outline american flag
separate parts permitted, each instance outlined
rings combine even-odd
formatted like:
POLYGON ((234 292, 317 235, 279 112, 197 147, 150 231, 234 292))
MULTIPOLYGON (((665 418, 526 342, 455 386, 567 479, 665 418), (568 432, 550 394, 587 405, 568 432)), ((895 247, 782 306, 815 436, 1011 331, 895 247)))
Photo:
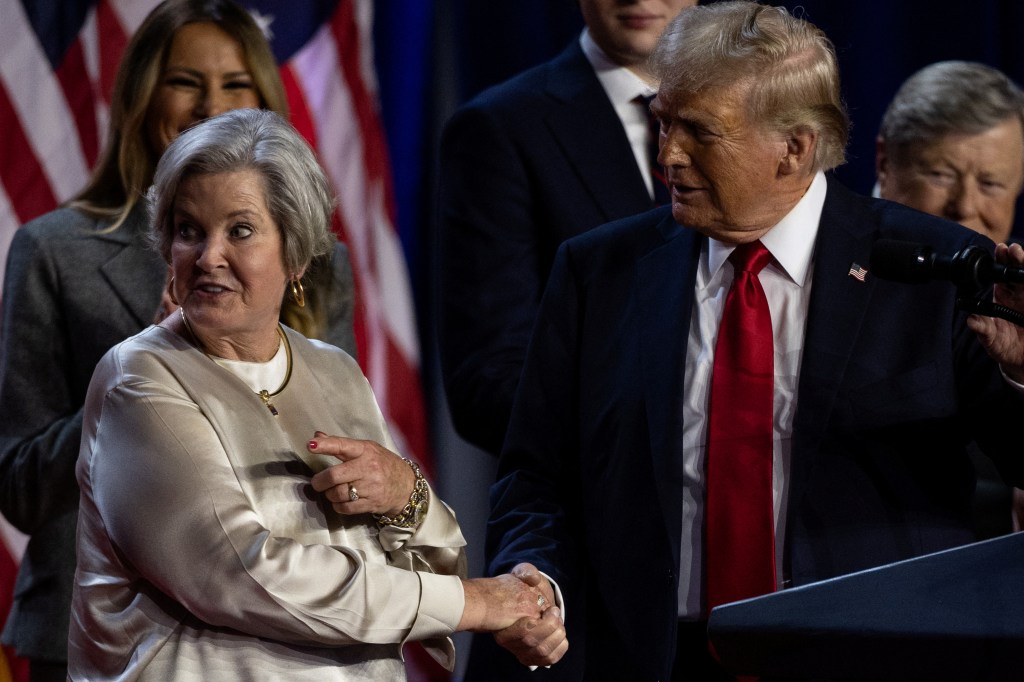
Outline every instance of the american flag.
MULTIPOLYGON (((350 249, 357 290, 355 328, 360 360, 402 453, 417 459, 427 472, 432 472, 419 371, 419 345, 409 273, 396 227, 395 202, 385 140, 379 114, 372 40, 373 0, 242 0, 269 34, 289 99, 292 123, 314 146, 339 198, 334 229, 350 249)), ((158 0, 0 0, 0 187, 0 279, 12 235, 21 224, 53 208, 82 188, 103 144, 114 76, 126 41, 158 0)), ((19 558, 22 545, 15 535, 0 533, 0 552, 19 558)), ((4 557, 0 556, 0 609, 5 609, 4 592, 4 557)), ((0 682, 5 678, 0 658, 0 682)))
POLYGON ((868 273, 867 269, 856 263, 852 263, 848 273, 849 276, 854 278, 863 283, 868 273))

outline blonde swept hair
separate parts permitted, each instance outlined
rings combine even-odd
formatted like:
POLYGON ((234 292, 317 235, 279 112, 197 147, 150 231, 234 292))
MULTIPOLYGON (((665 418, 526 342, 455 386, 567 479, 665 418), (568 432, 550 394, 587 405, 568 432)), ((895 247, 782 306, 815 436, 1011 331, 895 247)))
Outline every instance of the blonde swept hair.
POLYGON ((747 1, 728 1, 686 8, 666 27, 650 59, 651 72, 660 80, 660 91, 670 96, 746 82, 751 83, 746 104, 752 120, 782 134, 798 130, 814 130, 818 140, 812 165, 814 170, 829 170, 844 163, 849 131, 849 118, 841 96, 837 60, 833 46, 823 32, 811 23, 793 16, 785 9, 747 1))

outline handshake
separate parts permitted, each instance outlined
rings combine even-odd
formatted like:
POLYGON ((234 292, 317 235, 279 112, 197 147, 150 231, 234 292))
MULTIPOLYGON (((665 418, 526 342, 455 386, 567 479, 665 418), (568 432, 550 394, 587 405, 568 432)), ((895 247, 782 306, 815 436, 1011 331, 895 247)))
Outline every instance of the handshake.
POLYGON ((560 660, 569 647, 560 609, 555 605, 554 591, 549 580, 531 564, 523 563, 514 567, 510 573, 492 578, 477 578, 463 581, 466 603, 462 619, 457 629, 481 632, 492 632, 498 644, 513 653, 522 664, 533 666, 549 666, 560 660))

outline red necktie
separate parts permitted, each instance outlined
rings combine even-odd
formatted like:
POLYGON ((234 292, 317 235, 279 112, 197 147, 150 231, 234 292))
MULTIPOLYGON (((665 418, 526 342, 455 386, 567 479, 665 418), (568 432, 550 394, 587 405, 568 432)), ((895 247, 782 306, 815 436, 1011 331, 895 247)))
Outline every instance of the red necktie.
POLYGON ((720 604, 769 593, 775 590, 774 530, 772 484, 773 452, 773 339, 770 311, 758 275, 772 257, 759 241, 738 246, 730 256, 736 274, 725 303, 715 351, 709 410, 709 436, 706 459, 706 565, 708 610, 720 604))
POLYGON ((653 195, 653 205, 660 206, 671 202, 671 196, 664 170, 658 162, 660 129, 660 123, 650 110, 650 104, 655 96, 637 96, 634 100, 643 108, 648 125, 647 149, 649 162, 649 171, 652 179, 653 195))

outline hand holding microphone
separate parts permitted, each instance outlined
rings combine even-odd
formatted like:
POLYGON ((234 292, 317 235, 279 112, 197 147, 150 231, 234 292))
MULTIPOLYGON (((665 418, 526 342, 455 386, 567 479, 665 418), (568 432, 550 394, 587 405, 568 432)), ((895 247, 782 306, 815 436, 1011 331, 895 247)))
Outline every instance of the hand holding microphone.
POLYGON ((1019 383, 1024 382, 1024 288, 1017 285, 1024 282, 1024 249, 1019 244, 997 245, 993 255, 980 246, 970 245, 950 256, 938 255, 930 246, 898 240, 879 240, 873 247, 870 261, 872 272, 880 278, 899 282, 918 283, 933 280, 953 281, 957 288, 957 306, 973 314, 967 319, 967 326, 976 333, 987 353, 998 362, 1008 376, 1019 383), (986 294, 990 286, 994 289, 991 301, 986 294))
POLYGON ((960 287, 971 287, 978 292, 996 283, 1024 283, 1024 267, 1002 264, 982 247, 970 245, 948 257, 938 254, 929 246, 907 241, 880 239, 873 246, 870 263, 872 270, 878 277, 894 281, 913 283, 931 280, 948 280, 960 287))
MULTIPOLYGON (((993 316, 971 315, 967 321, 968 327, 976 334, 988 354, 999 363, 1004 373, 1019 384, 1024 384, 1024 324, 1017 319, 1003 315, 993 316)), ((1002 311, 1009 310, 1017 313, 1017 317, 1024 317, 1019 311, 1024 311, 1024 288, 1017 285, 1018 279, 1005 279, 1003 284, 997 284, 994 288, 994 308, 1002 311)), ((1005 264, 1008 269, 1020 272, 1024 266, 1024 249, 1018 244, 1007 245, 1001 244, 996 246, 995 257, 997 263, 1005 264)))

